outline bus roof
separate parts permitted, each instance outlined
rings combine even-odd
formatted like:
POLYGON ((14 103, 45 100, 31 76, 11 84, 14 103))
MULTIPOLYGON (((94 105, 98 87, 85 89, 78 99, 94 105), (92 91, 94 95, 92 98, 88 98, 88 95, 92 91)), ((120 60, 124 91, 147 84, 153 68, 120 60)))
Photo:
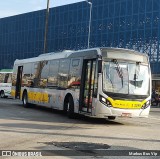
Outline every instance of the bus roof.
MULTIPOLYGON (((91 49, 80 50, 76 51, 68 50, 61 52, 55 52, 57 53, 53 52, 44 54, 42 54, 36 57, 25 59, 17 60, 19 59, 15 60, 15 63, 13 64, 20 64, 32 62, 45 60, 49 60, 58 59, 67 58, 71 56, 73 57, 73 55, 77 54, 77 57, 83 56, 87 56, 88 54, 88 50, 92 51, 91 52, 96 52, 94 51, 98 50, 98 48, 95 48, 91 49)), ((93 55, 92 53, 90 54, 93 55)))
POLYGON ((14 71, 11 69, 2 69, 1 68, 0 73, 12 73, 14 71))
MULTIPOLYGON (((98 48, 94 48, 81 50, 73 51, 75 50, 66 50, 62 52, 53 52, 49 53, 41 54, 39 56, 31 58, 25 59, 20 59, 22 60, 17 59, 14 64, 20 64, 34 62, 42 61, 47 60, 59 59, 71 57, 78 57, 85 56, 89 57, 87 56, 93 57, 94 55, 98 55, 99 53, 98 49, 99 50, 103 50, 102 51, 104 50, 111 51, 115 52, 113 51, 118 51, 122 52, 123 51, 127 51, 129 53, 140 54, 140 53, 134 50, 132 50, 121 48, 102 47, 98 48), (89 50, 90 52, 90 53, 88 52, 89 50)), ((142 56, 147 56, 146 54, 142 53, 142 56)))

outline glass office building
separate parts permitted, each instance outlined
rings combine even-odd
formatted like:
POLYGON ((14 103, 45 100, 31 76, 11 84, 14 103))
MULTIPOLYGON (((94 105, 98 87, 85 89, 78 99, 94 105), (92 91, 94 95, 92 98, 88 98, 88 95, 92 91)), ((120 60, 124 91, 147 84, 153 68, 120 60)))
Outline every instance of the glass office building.
MULTIPOLYGON (((91 30, 90 47, 101 47, 105 46, 110 47, 116 47, 132 49, 148 54, 150 58, 152 73, 155 74, 160 74, 160 35, 160 0, 89 0, 93 3, 91 25, 91 30)), ((46 10, 43 10, 38 11, 0 19, 0 69, 5 68, 11 68, 15 59, 21 59, 36 56, 43 53, 44 34, 45 26, 45 20, 46 10)), ((74 49, 75 50, 87 48, 89 21, 90 5, 84 1, 82 2, 76 3, 53 8, 50 8, 49 17, 49 21, 47 41, 47 52, 49 52, 74 49)))

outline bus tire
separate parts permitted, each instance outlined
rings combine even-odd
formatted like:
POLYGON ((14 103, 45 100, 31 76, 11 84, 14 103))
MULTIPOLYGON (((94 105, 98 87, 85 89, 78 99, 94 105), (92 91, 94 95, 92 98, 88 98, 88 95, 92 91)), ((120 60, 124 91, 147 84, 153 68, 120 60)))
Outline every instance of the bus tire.
POLYGON ((108 119, 111 120, 115 120, 117 118, 114 116, 108 116, 108 119))
POLYGON ((24 107, 27 108, 29 107, 28 98, 28 97, 26 90, 23 94, 22 100, 23 104, 24 107))
POLYGON ((74 118, 74 104, 72 96, 69 96, 67 104, 67 116, 70 118, 74 118))
POLYGON ((5 94, 3 90, 0 92, 0 97, 3 98, 5 98, 5 94))

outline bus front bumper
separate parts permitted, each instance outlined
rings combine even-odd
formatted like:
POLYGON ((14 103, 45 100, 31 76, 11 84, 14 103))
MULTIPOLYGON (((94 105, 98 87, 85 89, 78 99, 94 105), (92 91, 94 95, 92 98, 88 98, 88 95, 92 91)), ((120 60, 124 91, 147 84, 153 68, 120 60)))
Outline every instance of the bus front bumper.
POLYGON ((150 109, 150 107, 148 107, 145 109, 122 109, 110 107, 107 107, 107 106, 103 104, 98 101, 97 104, 95 111, 95 116, 100 117, 101 117, 105 118, 109 116, 122 117, 148 117, 150 109))

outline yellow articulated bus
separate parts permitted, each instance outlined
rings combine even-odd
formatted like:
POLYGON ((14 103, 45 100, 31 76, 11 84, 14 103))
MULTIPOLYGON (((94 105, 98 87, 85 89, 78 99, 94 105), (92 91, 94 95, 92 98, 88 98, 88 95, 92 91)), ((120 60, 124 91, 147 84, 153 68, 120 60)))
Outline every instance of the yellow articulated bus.
POLYGON ((92 48, 94 49, 89 49, 77 51, 65 51, 58 53, 51 53, 43 54, 37 57, 26 59, 16 60, 14 64, 12 80, 12 89, 11 93, 14 98, 22 99, 24 107, 29 107, 31 103, 55 109, 63 110, 69 117, 73 117, 76 113, 94 117, 99 117, 111 119, 115 119, 117 116, 134 117, 147 117, 149 113, 151 101, 151 74, 149 61, 147 56, 148 55, 131 50, 116 48, 92 48))

